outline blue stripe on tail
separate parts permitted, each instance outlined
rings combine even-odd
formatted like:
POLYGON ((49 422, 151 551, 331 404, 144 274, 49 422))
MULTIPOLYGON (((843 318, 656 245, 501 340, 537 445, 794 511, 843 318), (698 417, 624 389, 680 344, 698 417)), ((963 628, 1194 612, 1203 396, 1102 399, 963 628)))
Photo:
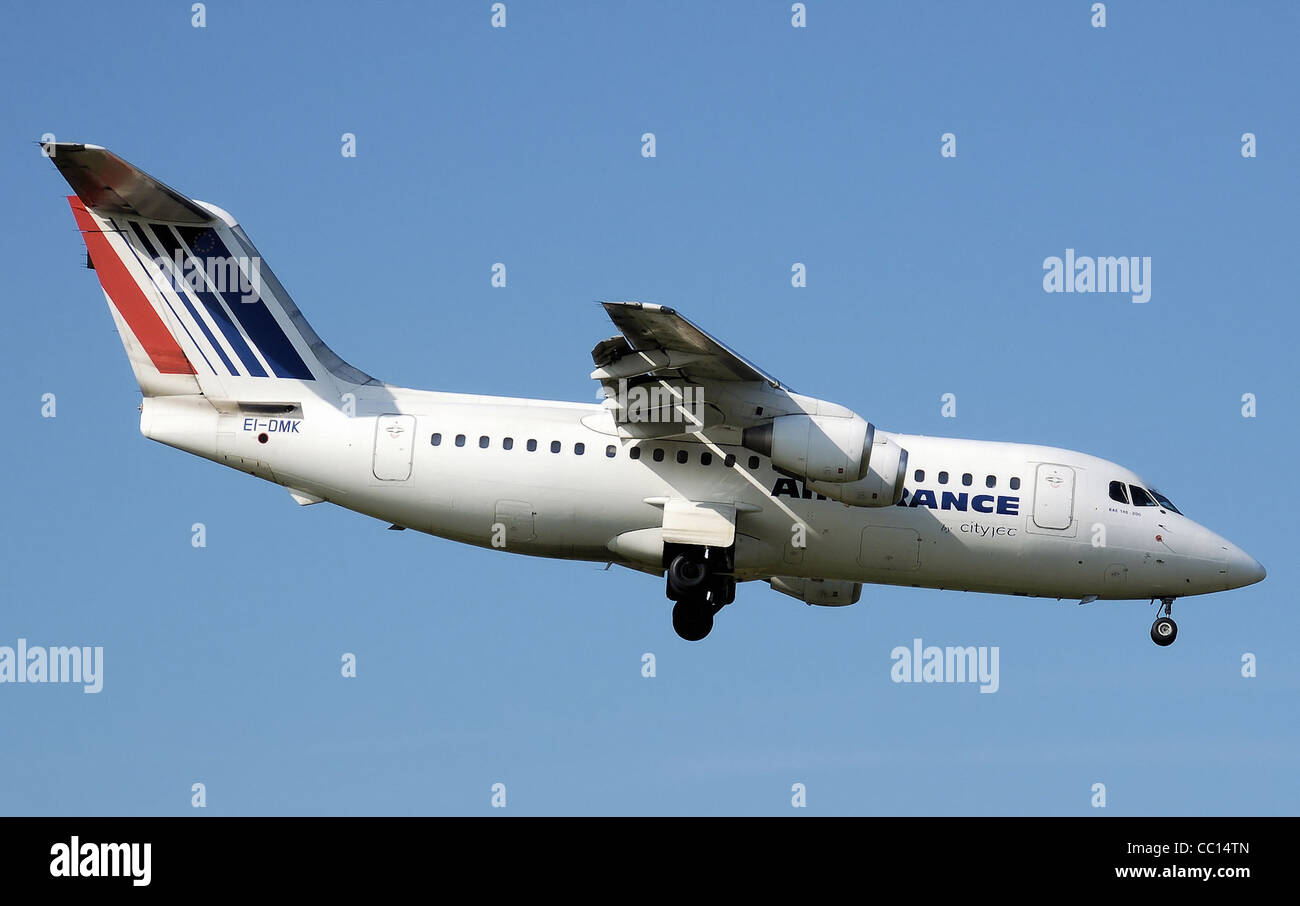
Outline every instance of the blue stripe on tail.
MULTIPOLYGON (((238 374, 225 352, 211 332, 204 319, 199 316, 186 293, 178 288, 176 293, 180 300, 227 369, 230 376, 238 374)), ((154 254, 154 247, 150 242, 141 222, 134 221, 126 221, 135 234, 145 253, 152 258, 154 254)), ((207 356, 196 342, 195 344, 208 366, 216 373, 207 356)))
MULTIPOLYGON (((250 375, 257 377, 267 377, 266 372, 241 335, 239 329, 216 296, 206 288, 206 282, 203 288, 191 288, 195 295, 215 322, 250 375)), ((151 227, 164 249, 173 257, 178 248, 197 266, 206 268, 203 261, 189 254, 174 236, 170 227, 164 224, 153 223, 151 227)), ((178 289, 178 293, 184 296, 184 289, 178 289)), ((213 343, 220 353, 220 345, 213 343)), ((223 360, 230 361, 223 355, 223 360)))
MULTIPOLYGON (((222 294, 230 310, 278 377, 313 381, 314 376, 262 299, 256 296, 246 301, 238 287, 226 286, 222 294)), ((213 267, 227 266, 235 258, 213 228, 177 226, 176 230, 203 264, 206 272, 213 272, 208 263, 213 261, 213 267)))

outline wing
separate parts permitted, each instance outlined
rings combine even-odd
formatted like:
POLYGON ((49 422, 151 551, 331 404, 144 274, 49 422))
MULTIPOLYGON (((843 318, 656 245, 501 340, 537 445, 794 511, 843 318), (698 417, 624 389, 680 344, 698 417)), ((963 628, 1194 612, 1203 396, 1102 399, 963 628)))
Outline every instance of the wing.
POLYGON ((590 377, 601 382, 620 436, 641 438, 689 435, 708 429, 713 436, 721 438, 717 431, 727 428, 741 430, 790 407, 791 393, 778 381, 691 323, 671 308, 643 302, 603 302, 603 307, 622 335, 598 343, 591 353, 596 367, 590 377))
POLYGON ((787 389, 782 384, 668 307, 643 302, 602 302, 603 307, 622 335, 598 344, 592 354, 596 369, 592 374, 593 379, 604 381, 649 377, 661 379, 677 378, 689 383, 701 385, 717 382, 762 382, 774 389, 787 389))
POLYGON ((716 443, 742 443, 744 430, 769 424, 778 416, 797 413, 817 416, 850 417, 855 413, 837 404, 797 394, 674 311, 664 306, 638 302, 602 302, 604 308, 622 335, 598 343, 591 353, 596 367, 590 376, 601 383, 619 435, 631 438, 684 436, 706 432, 716 443))

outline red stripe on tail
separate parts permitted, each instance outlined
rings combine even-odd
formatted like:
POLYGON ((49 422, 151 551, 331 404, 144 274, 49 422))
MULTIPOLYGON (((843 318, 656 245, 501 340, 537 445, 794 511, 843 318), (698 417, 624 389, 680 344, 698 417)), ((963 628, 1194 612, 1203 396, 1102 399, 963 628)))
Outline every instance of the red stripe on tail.
POLYGON ((80 199, 74 195, 68 199, 101 285, 148 355, 155 368, 162 374, 195 374, 195 370, 174 338, 123 263, 113 250, 107 238, 86 210, 80 199))

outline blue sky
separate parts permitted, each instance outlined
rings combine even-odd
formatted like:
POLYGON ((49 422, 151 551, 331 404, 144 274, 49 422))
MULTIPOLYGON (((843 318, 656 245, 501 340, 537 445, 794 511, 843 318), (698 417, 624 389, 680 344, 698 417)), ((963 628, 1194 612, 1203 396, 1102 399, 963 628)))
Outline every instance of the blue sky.
POLYGON ((1297 10, 1292 4, 1108 3, 1107 28, 1090 28, 1089 3, 843 4, 809 0, 807 29, 790 27, 790 3, 507 3, 507 28, 490 28, 490 3, 277 5, 212 1, 198 30, 185 3, 16 5, 0 40, 9 327, 0 338, 10 373, 0 467, 7 476, 1 644, 104 645, 104 690, 0 684, 0 813, 191 814, 191 783, 207 785, 207 814, 489 814, 492 783, 507 784, 507 814, 1293 814, 1300 808, 1295 519, 1284 514, 1291 476, 1271 467, 1297 446, 1295 258, 1297 10), (673 306, 797 390, 847 404, 886 430, 1056 444, 1123 462, 1269 567, 1263 585, 1176 604, 1181 637, 1169 650, 1151 645, 1146 602, 1076 604, 868 585, 854 608, 808 608, 761 585, 746 585, 702 645, 676 639, 660 581, 636 573, 473 550, 325 507, 297 508, 283 490, 141 439, 136 388, 63 197, 67 187, 33 144, 44 134, 103 145, 185 192, 233 211, 319 333, 350 362, 397 385, 594 401, 589 348, 613 332, 593 299, 643 299, 673 306), (999 646, 1002 688, 892 684, 890 650, 920 637, 928 644, 999 646), (1151 256, 1152 297, 1044 293, 1042 261, 1070 247, 1080 254, 1151 256), (357 654, 358 677, 340 678, 341 653, 357 654), (808 808, 791 808, 791 784, 806 784, 808 808), (192 523, 206 524, 208 547, 191 548, 192 523), (791 287, 791 263, 807 265, 807 287, 791 287), (956 394, 957 418, 940 417, 942 394, 956 394), (496 261, 508 265, 507 288, 488 282, 496 261), (1258 157, 1242 158, 1242 133, 1256 134, 1258 157), (641 677, 642 653, 657 655, 657 677, 641 677), (1258 417, 1242 418, 1242 394, 1256 394, 1258 417), (40 417, 44 393, 56 394, 57 418, 40 417), (1258 657, 1258 677, 1240 676, 1245 652, 1258 657), (357 157, 339 154, 344 132, 356 134, 357 157), (940 157, 945 132, 956 134, 957 157, 940 157), (644 132, 656 134, 656 158, 641 157, 644 132), (1089 805, 1097 782, 1107 785, 1106 809, 1089 805))

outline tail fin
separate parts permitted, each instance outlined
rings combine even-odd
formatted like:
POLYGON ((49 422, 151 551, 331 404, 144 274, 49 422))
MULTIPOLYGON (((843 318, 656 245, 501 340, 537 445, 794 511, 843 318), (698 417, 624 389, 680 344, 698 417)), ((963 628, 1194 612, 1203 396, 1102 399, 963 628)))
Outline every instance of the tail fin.
POLYGON ((47 143, 44 149, 76 194, 68 198, 135 374, 145 397, 201 393, 213 400, 272 400, 284 398, 290 381, 301 392, 305 381, 317 395, 336 395, 340 388, 378 382, 344 362, 317 336, 233 217, 215 206, 189 199, 103 148, 85 144, 47 143))

